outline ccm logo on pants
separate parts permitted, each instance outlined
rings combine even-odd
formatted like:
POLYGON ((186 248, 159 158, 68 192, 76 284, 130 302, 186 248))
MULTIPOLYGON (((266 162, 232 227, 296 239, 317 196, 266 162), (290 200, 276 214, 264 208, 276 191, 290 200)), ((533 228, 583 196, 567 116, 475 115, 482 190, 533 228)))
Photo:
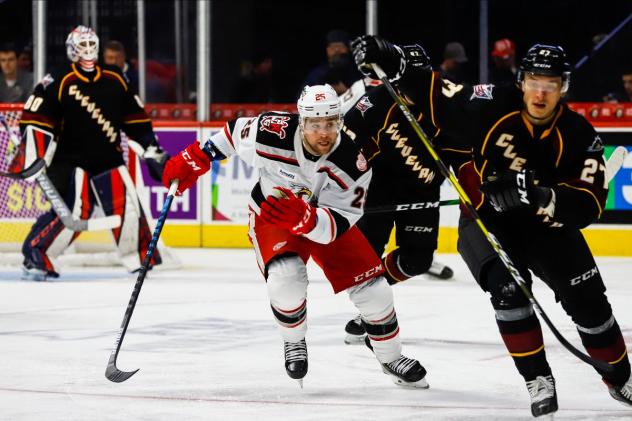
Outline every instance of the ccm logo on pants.
POLYGON ((358 283, 369 279, 375 276, 375 275, 383 270, 383 267, 381 263, 380 265, 368 270, 361 274, 354 277, 354 282, 358 283))
POLYGON ((592 277, 598 274, 598 270, 596 266, 588 271, 581 275, 571 279, 570 284, 571 286, 575 286, 584 281, 586 281, 592 277))

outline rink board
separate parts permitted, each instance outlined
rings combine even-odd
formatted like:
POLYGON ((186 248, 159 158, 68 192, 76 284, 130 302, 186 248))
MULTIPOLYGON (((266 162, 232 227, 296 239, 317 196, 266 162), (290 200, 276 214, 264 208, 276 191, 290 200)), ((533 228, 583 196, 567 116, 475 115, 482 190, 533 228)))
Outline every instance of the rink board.
MULTIPOLYGON (((232 158, 214 164, 211 171, 200 178, 195 186, 180 197, 175 198, 162 235, 165 244, 176 247, 212 247, 243 248, 251 246, 247 234, 247 206, 250 190, 257 178, 257 171, 239 158, 232 158)), ((622 169, 610 185, 610 194, 602 222, 609 222, 591 226, 583 231, 591 248, 596 255, 615 256, 632 256, 632 156, 626 160, 622 169)), ((175 155, 187 145, 198 138, 206 139, 224 126, 221 122, 201 124, 191 123, 164 123, 156 123, 156 131, 162 145, 171 155, 175 155)), ((154 219, 158 217, 168 190, 150 177, 147 168, 130 152, 131 167, 143 204, 154 219)), ((439 252, 456 253, 458 206, 450 206, 441 208, 441 227, 439 235, 439 252)), ((34 219, 22 218, 9 219, 0 219, 0 248, 10 244, 19 244, 34 219), (11 232, 20 232, 12 238, 11 232)), ((613 124, 609 125, 601 124, 598 129, 607 145, 627 145, 632 131, 632 125, 613 124)), ((82 233, 79 241, 94 243, 111 243, 109 232, 82 233)), ((446 182, 442 189, 442 199, 457 197, 451 187, 446 182)), ((29 193, 30 202, 26 202, 21 206, 38 205, 37 194, 29 193)))

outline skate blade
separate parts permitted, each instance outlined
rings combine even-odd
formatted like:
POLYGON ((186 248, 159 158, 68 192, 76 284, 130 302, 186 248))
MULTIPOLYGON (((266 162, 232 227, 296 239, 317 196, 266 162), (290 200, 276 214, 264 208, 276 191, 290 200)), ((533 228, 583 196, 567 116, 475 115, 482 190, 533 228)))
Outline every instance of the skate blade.
POLYGON ((303 389, 303 379, 296 379, 296 380, 298 383, 301 389, 303 389))
POLYGON ((362 335, 359 335, 347 334, 344 340, 345 344, 349 345, 364 344, 365 340, 366 334, 362 335))
POLYGON ((44 271, 34 269, 28 270, 23 268, 23 271, 21 276, 21 280, 30 281, 42 282, 46 282, 47 280, 47 273, 44 271))
POLYGON ((554 413, 548 413, 550 414, 546 414, 536 417, 535 419, 539 421, 554 421, 554 413))
POLYGON ((399 386, 404 388, 419 389, 428 389, 429 385, 427 381, 423 378, 415 382, 408 382, 400 378, 389 373, 388 375, 395 384, 399 386))

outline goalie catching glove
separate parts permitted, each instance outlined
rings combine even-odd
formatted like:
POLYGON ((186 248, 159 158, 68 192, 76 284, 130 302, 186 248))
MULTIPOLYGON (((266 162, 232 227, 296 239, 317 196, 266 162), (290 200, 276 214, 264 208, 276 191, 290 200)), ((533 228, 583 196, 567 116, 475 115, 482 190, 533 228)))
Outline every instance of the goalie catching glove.
POLYGON ((180 195, 196 183, 198 177, 207 172, 210 168, 211 161, 224 159, 227 157, 221 153, 209 139, 202 150, 198 142, 192 143, 177 155, 167 161, 162 176, 162 182, 165 187, 169 188, 172 180, 178 179, 179 183, 176 195, 180 195))
POLYGON ((497 212, 505 212, 512 209, 522 207, 527 207, 535 209, 541 208, 547 208, 551 205, 553 197, 553 189, 546 187, 541 187, 536 185, 533 171, 524 169, 519 172, 512 171, 502 174, 495 173, 489 176, 482 184, 480 189, 488 198, 490 203, 497 212))
POLYGON ((272 195, 268 196, 265 201, 261 203, 261 210, 260 217, 265 221, 288 230, 293 234, 298 235, 303 235, 312 231, 316 225, 317 221, 316 208, 307 203, 297 196, 289 189, 281 187, 275 187, 282 197, 278 198, 272 195))

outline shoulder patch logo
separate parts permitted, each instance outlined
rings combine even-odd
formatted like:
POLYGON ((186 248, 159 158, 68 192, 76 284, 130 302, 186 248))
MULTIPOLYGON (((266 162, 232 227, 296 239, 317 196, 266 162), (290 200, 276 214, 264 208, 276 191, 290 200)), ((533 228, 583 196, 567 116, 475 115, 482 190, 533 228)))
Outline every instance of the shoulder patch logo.
POLYGON ((366 159, 363 154, 360 151, 357 158, 356 165, 359 171, 363 172, 367 171, 368 167, 368 164, 366 159))
POLYGON ((286 136, 285 128, 289 127, 288 126, 288 120, 290 120, 290 116, 273 116, 269 115, 264 117, 260 120, 260 131, 266 131, 270 133, 275 134, 281 139, 284 139, 286 136))
POLYGON ((603 150, 603 142, 598 134, 596 134, 592 144, 588 147, 588 152, 598 152, 603 150))
POLYGON ((493 90, 494 84, 480 84, 473 86, 473 92, 470 98, 471 101, 475 98, 489 100, 493 100, 493 90))
POLYGON ((52 83, 54 82, 54 79, 50 73, 47 73, 40 82, 42 85, 44 89, 52 83))
POLYGON ((372 104, 367 96, 363 96, 358 102, 355 106, 355 108, 359 110, 363 116, 366 111, 372 107, 373 107, 373 104, 372 104))

